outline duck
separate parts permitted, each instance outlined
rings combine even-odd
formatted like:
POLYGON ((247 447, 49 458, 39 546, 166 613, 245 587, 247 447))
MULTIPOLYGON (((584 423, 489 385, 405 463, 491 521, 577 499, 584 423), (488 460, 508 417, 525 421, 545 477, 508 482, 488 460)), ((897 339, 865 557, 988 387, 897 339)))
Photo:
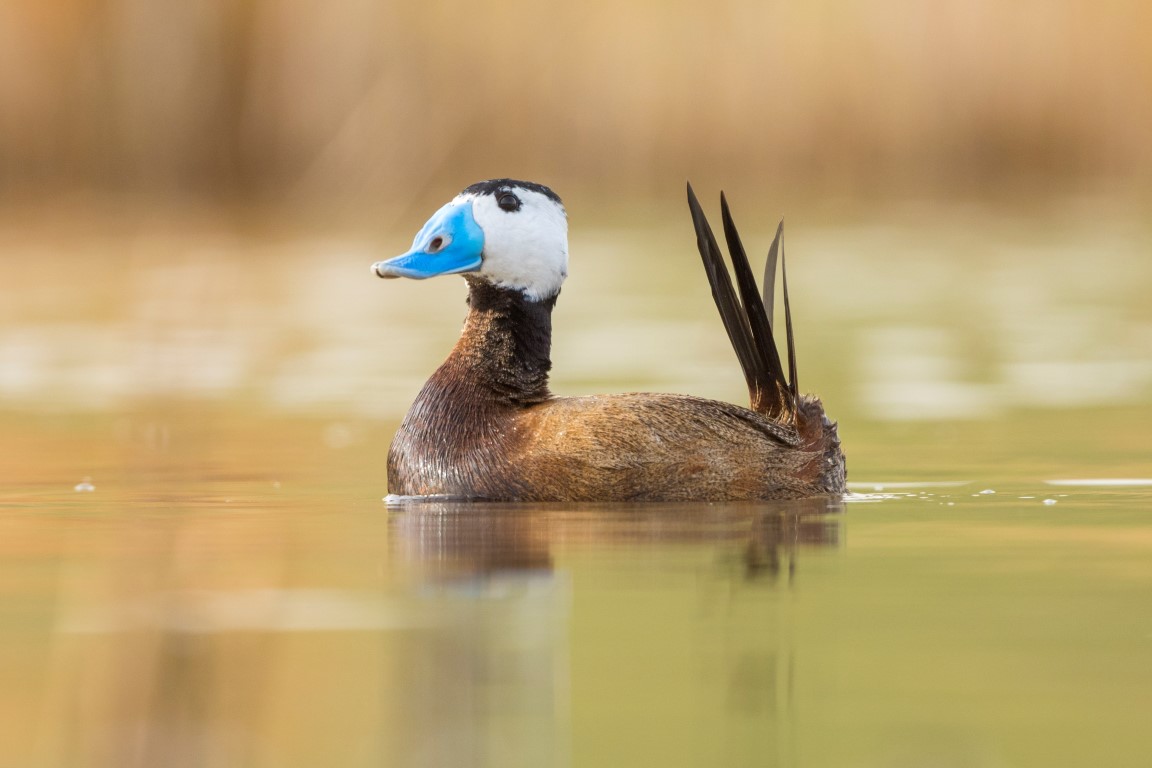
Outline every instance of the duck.
POLYGON ((509 502, 706 502, 793 499, 846 493, 846 467, 836 424, 828 418, 819 397, 800 393, 780 226, 769 251, 761 295, 723 193, 720 208, 732 274, 690 183, 686 191, 697 244, 714 300, 748 386, 750 401, 747 407, 690 395, 640 392, 569 397, 553 395, 549 387, 553 311, 568 271, 568 218, 562 199, 546 185, 501 177, 472 184, 433 214, 417 233, 408 252, 371 265, 372 273, 382 278, 422 279, 460 274, 468 284, 467 313, 458 342, 420 390, 392 440, 387 459, 388 498, 509 502), (788 376, 774 339, 772 317, 777 260, 782 270, 788 376))

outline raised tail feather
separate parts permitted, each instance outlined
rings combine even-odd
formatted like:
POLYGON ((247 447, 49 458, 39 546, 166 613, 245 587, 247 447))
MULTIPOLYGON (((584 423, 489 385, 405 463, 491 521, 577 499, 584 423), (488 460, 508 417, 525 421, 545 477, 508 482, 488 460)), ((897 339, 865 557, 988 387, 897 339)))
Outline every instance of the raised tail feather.
POLYGON ((744 373, 749 389, 752 409, 780 423, 796 426, 799 394, 786 270, 781 242, 783 225, 781 221, 770 249, 765 270, 763 297, 759 292, 744 249, 731 216, 725 196, 721 192, 721 207, 723 226, 738 290, 734 287, 722 254, 711 228, 689 183, 687 187, 688 202, 697 236, 697 242, 716 305, 744 373), (774 302, 775 273, 778 255, 781 264, 789 372, 787 378, 774 340, 771 319, 774 302))

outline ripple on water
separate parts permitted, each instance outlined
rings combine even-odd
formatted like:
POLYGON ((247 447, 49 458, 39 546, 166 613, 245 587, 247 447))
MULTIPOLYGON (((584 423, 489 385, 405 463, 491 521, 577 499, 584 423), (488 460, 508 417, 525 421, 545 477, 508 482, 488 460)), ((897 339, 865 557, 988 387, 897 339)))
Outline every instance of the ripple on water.
POLYGON ((895 489, 899 490, 929 488, 951 488, 969 485, 972 481, 963 480, 959 481, 935 481, 895 482, 881 481, 851 482, 847 484, 849 489, 853 491, 872 491, 879 492, 895 489))

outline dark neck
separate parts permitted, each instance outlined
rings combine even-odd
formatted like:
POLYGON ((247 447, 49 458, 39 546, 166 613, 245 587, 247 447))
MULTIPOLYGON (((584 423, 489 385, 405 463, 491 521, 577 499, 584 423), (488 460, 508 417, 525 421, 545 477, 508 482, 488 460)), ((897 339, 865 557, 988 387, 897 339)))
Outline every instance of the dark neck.
POLYGON ((503 399, 516 404, 528 404, 549 399, 548 374, 550 369, 551 313, 556 301, 556 296, 538 301, 529 300, 518 290, 497 287, 479 278, 466 276, 470 289, 468 301, 469 311, 462 335, 442 369, 454 377, 463 374, 503 399))

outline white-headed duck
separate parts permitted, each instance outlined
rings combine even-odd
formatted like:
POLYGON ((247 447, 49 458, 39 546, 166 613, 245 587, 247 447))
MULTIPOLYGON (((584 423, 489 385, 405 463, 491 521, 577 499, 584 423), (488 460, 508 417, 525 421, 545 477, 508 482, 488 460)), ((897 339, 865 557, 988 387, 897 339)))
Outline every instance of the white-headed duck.
POLYGON ((448 274, 462 274, 469 285, 468 313, 459 342, 421 390, 394 437, 388 457, 389 493, 400 496, 537 502, 784 499, 845 492, 845 462, 836 429, 818 399, 798 392, 786 273, 783 288, 790 377, 786 377, 770 326, 780 228, 769 252, 762 298, 722 194, 722 219, 737 283, 734 287, 717 242, 689 185, 688 198, 699 248, 716 303, 749 385, 751 408, 685 395, 640 393, 557 398, 549 390, 551 314, 568 269, 567 216, 560 198, 545 185, 499 178, 470 185, 432 216, 415 237, 410 251, 372 266, 378 276, 421 279, 448 274))

